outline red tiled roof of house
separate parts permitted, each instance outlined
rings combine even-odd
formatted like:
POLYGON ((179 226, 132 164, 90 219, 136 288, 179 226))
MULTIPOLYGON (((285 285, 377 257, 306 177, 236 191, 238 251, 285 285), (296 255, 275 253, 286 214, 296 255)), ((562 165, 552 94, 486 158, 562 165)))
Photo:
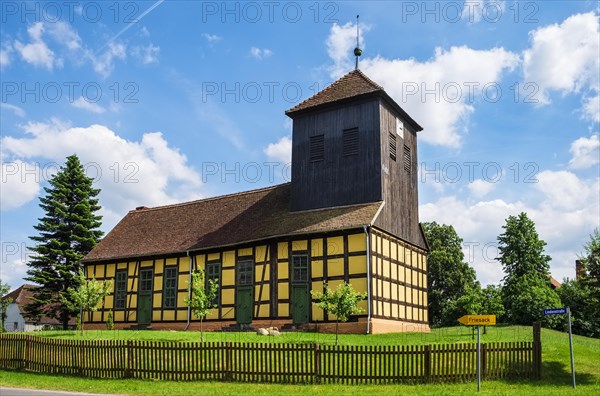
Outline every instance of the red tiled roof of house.
MULTIPOLYGON (((40 286, 29 284, 24 284, 6 295, 1 299, 12 299, 14 304, 16 303, 22 316, 26 319, 26 321, 43 325, 59 325, 63 323, 55 318, 51 318, 44 316, 40 317, 39 320, 35 320, 28 318, 25 308, 26 305, 32 303, 33 290, 39 288, 40 286)), ((71 318, 69 321, 70 326, 75 324, 75 318, 71 318)))
POLYGON ((170 254, 226 246, 281 236, 323 232, 344 229, 358 228, 371 223, 381 205, 380 202, 328 208, 308 211, 290 212, 290 183, 271 187, 185 203, 152 208, 144 208, 130 211, 82 261, 91 262, 170 254))
POLYGON ((348 73, 321 91, 286 111, 287 116, 293 116, 293 115, 318 106, 326 105, 368 95, 376 94, 380 95, 402 115, 405 120, 411 124, 415 131, 421 131, 422 127, 415 121, 387 94, 383 88, 368 77, 361 71, 357 69, 348 73))

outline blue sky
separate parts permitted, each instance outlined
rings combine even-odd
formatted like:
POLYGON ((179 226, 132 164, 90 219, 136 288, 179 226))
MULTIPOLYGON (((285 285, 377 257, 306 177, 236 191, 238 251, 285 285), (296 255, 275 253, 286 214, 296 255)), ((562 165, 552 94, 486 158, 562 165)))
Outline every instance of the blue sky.
POLYGON ((551 270, 555 278, 574 277, 574 262, 593 229, 600 226, 599 127, 600 56, 599 9, 596 1, 568 1, 348 2, 169 2, 2 2, 0 31, 2 192, 1 201, 2 279, 17 288, 26 270, 28 238, 41 214, 37 204, 45 182, 70 153, 77 153, 101 191, 105 233, 136 205, 155 206, 257 188, 289 180, 291 122, 283 112, 354 68, 356 15, 360 13, 361 69, 384 88, 425 130, 419 134, 420 220, 452 224, 464 240, 464 253, 483 284, 498 283, 503 275, 496 258, 496 239, 506 218, 525 210, 534 221, 552 259, 551 270))

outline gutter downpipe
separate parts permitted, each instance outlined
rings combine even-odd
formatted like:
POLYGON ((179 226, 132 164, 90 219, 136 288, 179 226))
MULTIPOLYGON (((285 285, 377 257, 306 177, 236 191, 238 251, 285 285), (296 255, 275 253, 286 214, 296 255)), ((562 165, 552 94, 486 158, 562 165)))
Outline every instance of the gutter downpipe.
POLYGON ((367 302, 368 306, 367 310, 368 314, 367 321, 367 329, 366 334, 370 334, 371 310, 372 310, 371 305, 371 297, 372 299, 371 290, 371 259, 370 228, 366 225, 362 225, 366 236, 366 249, 367 251, 366 260, 367 288, 367 302))
MULTIPOLYGON (((191 300, 192 277, 193 260, 193 256, 190 255, 190 251, 186 251, 187 258, 188 256, 189 258, 190 267, 189 270, 189 278, 188 295, 188 299, 191 300)), ((187 322, 184 331, 188 331, 187 330, 190 325, 191 321, 191 308, 188 304, 187 315, 187 322)))

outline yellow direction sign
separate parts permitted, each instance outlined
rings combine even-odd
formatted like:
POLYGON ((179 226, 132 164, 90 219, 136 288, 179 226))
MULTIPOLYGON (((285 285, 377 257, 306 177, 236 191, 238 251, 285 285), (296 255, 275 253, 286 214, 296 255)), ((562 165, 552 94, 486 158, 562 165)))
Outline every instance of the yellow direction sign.
POLYGON ((496 315, 465 315, 458 319, 461 324, 469 326, 494 325, 496 324, 496 315))

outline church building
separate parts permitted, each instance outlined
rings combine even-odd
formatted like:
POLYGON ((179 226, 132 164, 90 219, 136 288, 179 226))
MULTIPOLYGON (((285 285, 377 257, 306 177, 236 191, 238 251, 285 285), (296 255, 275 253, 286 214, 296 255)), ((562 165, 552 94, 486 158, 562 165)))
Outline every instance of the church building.
POLYGON ((93 315, 88 328, 103 328, 111 310, 116 328, 197 329, 200 324, 183 301, 190 295, 191 272, 200 268, 219 285, 216 306, 204 320, 204 329, 219 330, 271 327, 332 331, 336 318, 312 304, 311 290, 322 291, 325 281, 331 288, 348 281, 356 291, 367 293, 367 299, 359 303, 365 312, 340 325, 340 332, 365 333, 429 331, 427 304, 427 244, 418 219, 417 135, 422 129, 380 86, 356 69, 286 112, 293 122, 291 183, 177 204, 150 208, 140 207, 129 212, 83 260, 87 277, 113 281, 113 291, 93 315))

